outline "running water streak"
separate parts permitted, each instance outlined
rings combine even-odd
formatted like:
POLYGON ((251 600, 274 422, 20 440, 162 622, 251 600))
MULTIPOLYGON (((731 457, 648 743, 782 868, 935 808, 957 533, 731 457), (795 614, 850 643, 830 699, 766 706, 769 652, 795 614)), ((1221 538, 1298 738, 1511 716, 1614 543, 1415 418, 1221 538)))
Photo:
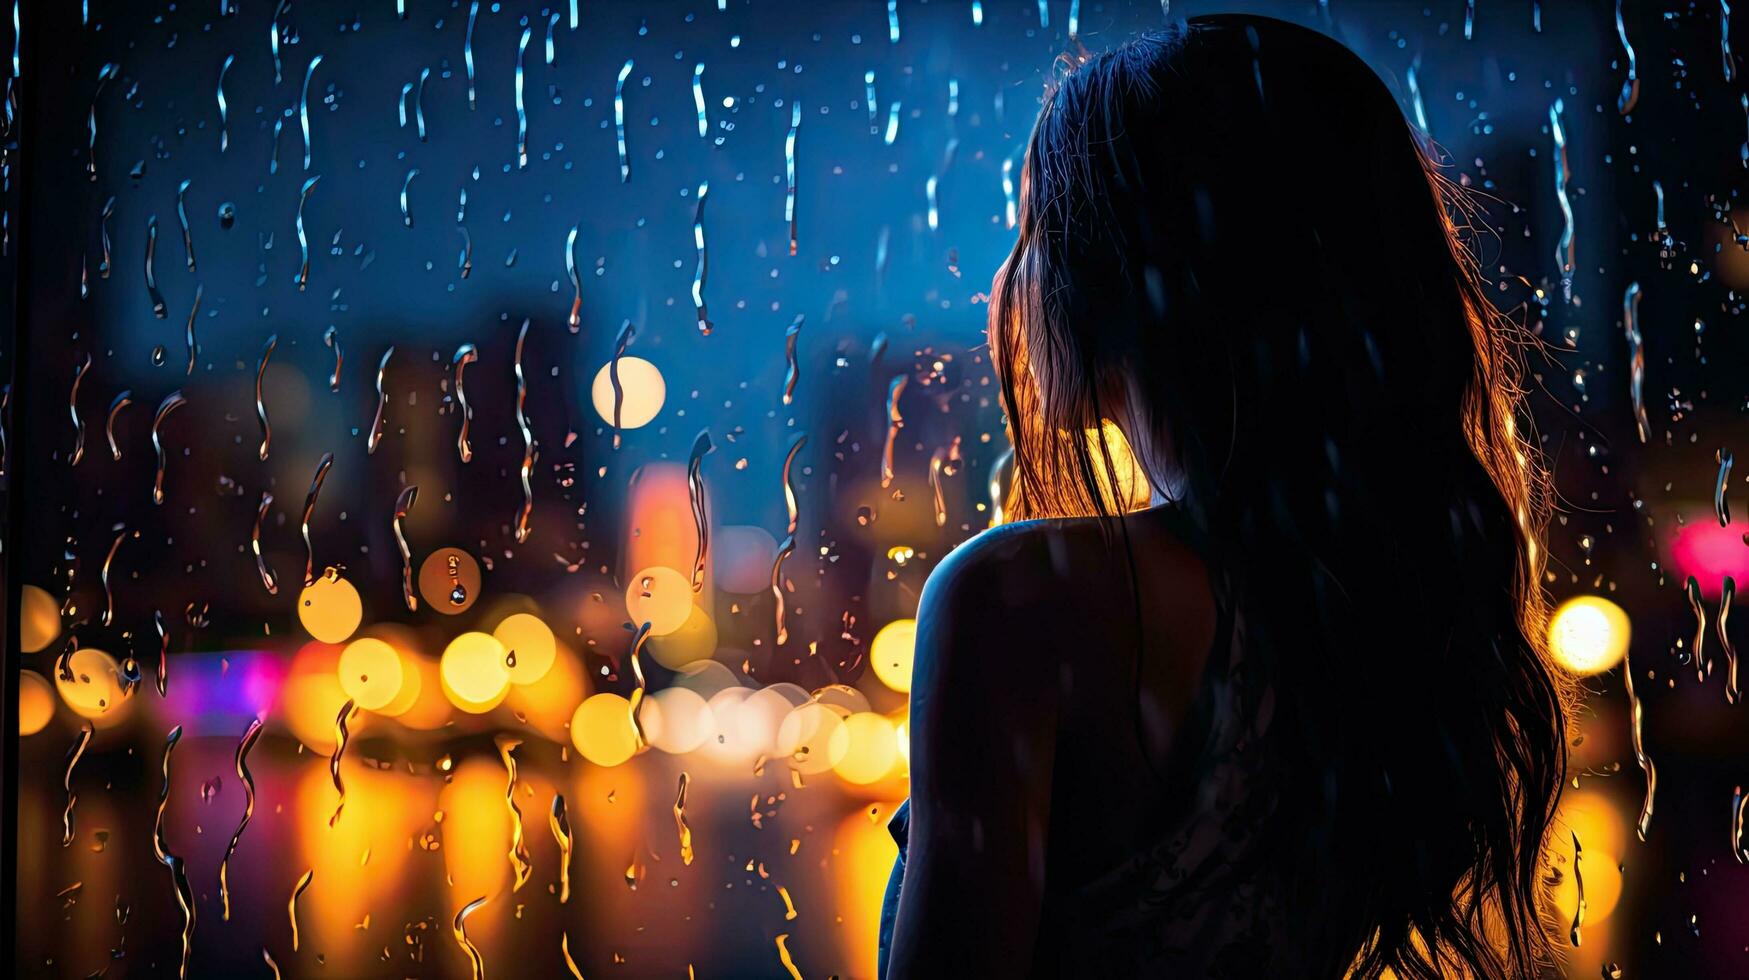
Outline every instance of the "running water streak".
POLYGON ((627 59, 617 76, 614 99, 614 112, 619 160, 622 184, 628 181, 630 171, 626 137, 624 94, 624 83, 633 70, 633 60, 627 59))
POLYGON ((197 284, 196 291, 185 327, 185 343, 187 357, 185 371, 185 376, 192 376, 195 365, 198 347, 196 341, 195 328, 196 318, 203 298, 204 288, 203 284, 197 284))
POLYGON ((624 400, 624 390, 619 371, 620 362, 627 347, 637 332, 631 321, 626 320, 616 337, 614 350, 609 363, 609 381, 613 396, 611 425, 613 430, 612 441, 612 449, 619 450, 622 439, 622 412, 624 400))
POLYGON ((427 132, 422 101, 425 84, 430 75, 430 68, 422 68, 418 83, 414 93, 414 112, 417 135, 421 142, 427 142, 427 132))
POLYGON ((403 598, 409 612, 417 611, 418 605, 413 586, 413 576, 410 549, 403 532, 403 522, 416 502, 418 491, 418 485, 409 485, 401 490, 395 504, 392 522, 392 527, 402 562, 402 588, 403 598))
POLYGON ((310 535, 310 520, 317 502, 327 474, 335 458, 333 452, 326 452, 319 462, 307 493, 301 521, 301 534, 306 547, 306 567, 304 582, 306 587, 315 582, 313 554, 313 546, 310 535))
POLYGON ((519 891, 531 877, 532 867, 525 842, 521 810, 514 799, 518 769, 513 753, 522 743, 520 739, 507 736, 500 736, 494 740, 506 772, 505 803, 511 819, 511 837, 508 858, 514 874, 512 892, 519 891))
POLYGON ((63 832, 62 847, 69 847, 75 838, 74 815, 78 795, 71 786, 75 769, 94 735, 94 728, 90 722, 81 723, 79 735, 69 751, 63 779, 65 802, 63 813, 63 832))
POLYGON ((573 841, 563 794, 555 793, 552 800, 549 813, 549 827, 559 848, 559 879, 557 896, 560 904, 568 904, 570 893, 569 866, 571 861, 573 841))
POLYGON ((797 349, 800 333, 804 320, 804 315, 798 314, 785 332, 785 350, 786 370, 782 400, 783 405, 792 405, 795 389, 799 378, 799 367, 797 357, 797 349))
POLYGON ((154 626, 160 641, 160 647, 155 679, 157 691, 162 699, 167 697, 167 659, 169 644, 169 634, 164 622, 162 612, 154 609, 154 626))
POLYGON ((260 357, 255 382, 255 404, 262 436, 258 451, 259 460, 266 461, 269 457, 271 448, 272 430, 267 410, 264 403, 264 378, 271 358, 277 346, 277 333, 269 336, 263 347, 260 357))
MULTIPOLYGON (((109 578, 111 566, 121 544, 130 534, 123 526, 114 539, 100 570, 100 582, 104 591, 105 607, 100 619, 102 625, 107 627, 113 623, 114 603, 109 578)), ((139 532, 134 532, 136 538, 139 532)))
POLYGON ((806 442, 806 434, 798 433, 792 439, 781 472, 781 479, 785 501, 787 520, 787 534, 793 535, 798 527, 799 509, 793 482, 793 468, 795 460, 806 442))
POLYGON ((796 196, 797 181, 796 166, 796 144, 802 113, 800 101, 795 101, 792 106, 791 120, 785 143, 786 183, 785 219, 789 227, 789 255, 797 256, 798 248, 796 196))
POLYGON ((69 399, 69 410, 75 430, 75 440, 73 449, 70 455, 70 466, 77 466, 83 460, 86 427, 78 408, 77 400, 80 387, 93 362, 90 354, 86 354, 77 368, 70 388, 69 399))
POLYGON ((262 583, 269 595, 278 595, 278 582, 277 575, 268 563, 263 552, 261 544, 261 531, 264 520, 274 500, 271 492, 263 491, 258 506, 257 514, 251 534, 251 549, 254 555, 258 573, 262 583))
POLYGON ((470 463, 473 455, 469 438, 469 433, 472 411, 467 399, 464 386, 464 374, 466 366, 478 360, 477 348, 471 343, 464 343, 457 350, 452 359, 453 378, 460 419, 460 427, 457 440, 458 453, 462 463, 470 463))
POLYGON ((405 227, 410 228, 414 227, 414 220, 410 208, 409 194, 412 181, 420 174, 420 170, 415 167, 409 169, 404 178, 398 201, 403 222, 405 227))
POLYGON ((1657 779, 1655 764, 1645 749, 1643 739, 1643 705, 1635 692, 1630 654, 1624 654, 1623 667, 1624 686, 1629 703, 1631 744, 1637 764, 1645 776, 1645 788, 1642 805, 1636 824, 1637 836, 1642 842, 1646 840, 1654 809, 1657 779))
POLYGON ((1623 115, 1630 113, 1636 105, 1639 94, 1639 80, 1637 76, 1637 60, 1634 48, 1629 41, 1623 16, 1623 0, 1615 0, 1615 27, 1627 59, 1627 74, 1617 101, 1618 112, 1623 115))
POLYGON ((181 953, 178 977, 186 980, 192 949, 192 942, 196 919, 194 897, 183 860, 170 851, 164 833, 170 786, 172 754, 184 731, 179 724, 171 730, 166 739, 162 757, 162 780, 155 820, 153 838, 154 853, 158 861, 169 870, 177 902, 182 916, 181 953))
POLYGON ((683 770, 679 775, 677 794, 673 809, 673 814, 679 841, 679 851, 684 866, 691 866, 694 856, 692 833, 686 819, 685 812, 690 779, 689 774, 683 770))
POLYGON ((908 382, 908 375, 897 375, 890 381, 886 409, 888 425, 881 463, 881 487, 885 489, 891 486, 895 475, 894 456, 898 434, 904 426, 904 420, 899 407, 900 398, 908 382))
POLYGON ((1703 656, 1703 646, 1706 633, 1706 616, 1700 586, 1695 576, 1689 576, 1686 581, 1684 590, 1695 619, 1695 630, 1693 636, 1691 654, 1696 670, 1698 680, 1704 683, 1708 672, 1703 656))
POLYGON ((775 600, 774 618, 775 624, 776 644, 781 646, 787 643, 788 633, 786 618, 786 608, 782 584, 782 569, 785 562, 794 552, 796 543, 793 533, 783 539, 774 559, 771 576, 770 588, 775 600))
POLYGON ((164 494, 163 490, 167 461, 167 456, 161 437, 163 423, 173 411, 187 403, 186 399, 179 390, 170 393, 162 400, 155 413, 151 434, 153 444, 156 454, 156 469, 152 494, 154 503, 159 505, 163 504, 164 494))
POLYGON ((349 716, 355 711, 355 701, 349 698, 338 712, 335 722, 335 730, 337 743, 330 759, 330 772, 332 781, 338 796, 337 805, 328 822, 330 828, 334 827, 342 814, 346 800, 346 792, 340 769, 342 758, 349 741, 350 735, 348 724, 349 716))
POLYGON ((695 64, 692 80, 692 92, 696 109, 698 132, 701 139, 708 138, 708 122, 706 106, 702 85, 702 78, 705 68, 704 63, 700 62, 695 64))
POLYGON ((1575 253, 1574 214, 1567 190, 1570 173, 1566 138, 1562 120, 1564 109, 1563 101, 1557 98, 1550 108, 1548 117, 1554 146, 1555 193, 1563 219, 1563 230, 1558 240, 1555 255, 1564 297, 1567 302, 1572 301, 1572 279, 1575 267, 1575 253))
POLYGON ((687 479, 690 507, 697 537, 697 546, 691 576, 691 586, 694 593, 699 593, 702 589, 709 552, 710 539, 709 524, 705 496, 705 487, 702 475, 702 464, 704 456, 714 451, 708 428, 700 431, 692 445, 687 466, 687 479))
MULTIPOLYGON (((647 693, 647 680, 642 667, 641 655, 643 647, 651 632, 651 624, 647 620, 635 628, 629 658, 636 685, 629 699, 629 715, 633 726, 637 747, 641 749, 648 744, 641 721, 641 704, 647 693)), ((646 577, 644 583, 646 589, 650 580, 646 577)), ((648 598, 648 591, 643 594, 648 598)))
POLYGON ((1728 619, 1735 592, 1735 585, 1733 576, 1725 575, 1722 582, 1720 605, 1716 620, 1716 632, 1727 663, 1725 697, 1727 704, 1735 705, 1740 698, 1737 654, 1728 632, 1728 619))
POLYGON ((1725 82, 1730 83, 1734 82, 1736 73, 1733 54, 1730 45, 1730 28, 1731 8, 1728 0, 1720 0, 1720 46, 1725 82))
POLYGON ((282 65, 280 57, 280 37, 281 33, 280 18, 284 11, 290 5, 290 0, 279 0, 276 6, 270 29, 269 45, 274 67, 274 81, 276 85, 282 82, 282 65))
POLYGON ((186 208, 185 195, 192 182, 186 179, 180 182, 177 192, 177 213, 185 251, 187 272, 196 272, 196 262, 190 227, 186 208))
POLYGON ((1716 452, 1715 458, 1718 465, 1718 472, 1715 486, 1714 501, 1716 515, 1721 527, 1728 527, 1730 523, 1730 513, 1727 495, 1729 477, 1734 457, 1730 451, 1722 448, 1716 452))
POLYGON ((344 353, 338 338, 337 327, 330 325, 323 333, 323 344, 334 351, 335 358, 334 367, 329 379, 329 387, 332 392, 339 392, 340 381, 344 358, 344 353))
POLYGON ((528 159, 527 148, 527 117, 524 93, 524 61, 527 47, 532 35, 532 27, 525 27, 520 38, 516 60, 514 82, 514 99, 518 125, 517 146, 517 169, 526 169, 528 159))
POLYGON ((297 952, 300 947, 300 937, 297 912, 297 907, 299 899, 313 881, 313 868, 305 871, 295 884, 288 903, 288 914, 290 922, 291 938, 291 947, 293 952, 297 952))
POLYGON ((477 108, 477 100, 474 57, 473 52, 473 36, 480 4, 477 0, 473 0, 470 7, 464 41, 464 61, 467 79, 468 106, 471 111, 477 108))
POLYGON ((1585 891, 1581 866, 1582 862, 1582 849, 1576 833, 1570 831, 1573 847, 1573 871, 1577 896, 1569 934, 1570 944, 1576 948, 1581 945, 1581 929, 1586 909, 1585 891))
POLYGON ((1730 847, 1734 858, 1739 864, 1749 863, 1749 849, 1745 848, 1743 841, 1743 831, 1745 819, 1745 808, 1749 803, 1749 798, 1746 798, 1741 785, 1736 785, 1734 789, 1731 807, 1732 811, 1730 847))
POLYGON ((310 263, 308 241, 303 217, 305 205, 312 189, 320 179, 320 174, 307 178, 301 188, 295 222, 297 237, 299 242, 301 259, 299 272, 294 281, 300 291, 305 290, 308 284, 310 263))
POLYGON ((122 459, 122 453, 120 447, 116 439, 114 427, 119 412, 132 403, 131 396, 131 389, 124 389, 111 402, 106 418, 105 431, 107 440, 112 453, 112 457, 116 462, 122 459))
POLYGON ((939 447, 932 455, 929 466, 929 481, 932 493, 932 501, 935 526, 944 527, 947 521, 946 505, 942 483, 942 473, 946 450, 939 447))
POLYGON ((519 331, 514 353, 513 369, 516 380, 515 416, 518 428, 524 443, 524 452, 520 467, 520 480, 523 493, 523 503, 516 516, 514 534, 517 543, 526 543, 531 531, 530 522, 533 505, 531 477, 536 455, 534 438, 526 415, 527 384, 523 364, 524 348, 531 320, 525 318, 519 331))
POLYGON ((382 439, 384 414, 388 400, 386 395, 385 380, 386 369, 395 349, 391 344, 381 357, 376 374, 376 388, 378 402, 370 433, 367 437, 367 455, 373 455, 382 439))
POLYGON ((575 334, 580 331, 580 312, 582 297, 580 278, 575 263, 575 246, 581 225, 574 225, 567 234, 564 259, 567 276, 574 289, 574 299, 568 318, 568 325, 571 333, 575 334))
MULTIPOLYGON (((107 82, 115 77, 119 70, 119 65, 114 63, 105 63, 99 70, 97 83, 88 110, 88 158, 86 167, 89 181, 96 182, 98 178, 95 146, 96 148, 98 130, 95 109, 98 100, 107 82)), ((15 31, 15 41, 19 37, 15 31)))
POLYGON ((224 65, 219 65, 219 152, 225 152, 231 148, 231 129, 227 120, 231 111, 224 101, 224 78, 236 61, 236 54, 225 54, 224 59, 224 65))
POLYGON ((487 902, 487 896, 482 895, 463 906, 457 913, 452 922, 452 932, 455 939, 469 959, 472 980, 485 980, 485 971, 483 958, 477 947, 471 942, 466 933, 466 920, 470 915, 487 902))
MULTIPOLYGON (((792 980, 803 980, 802 974, 796 966, 786 944, 790 934, 778 934, 775 938, 775 943, 781 963, 792 980)), ((1045 0, 1040 0, 1041 10, 1045 0)))
POLYGON ((256 717, 252 721, 239 742, 235 756, 235 770, 245 793, 245 804, 243 812, 221 860, 218 873, 223 921, 230 921, 230 895, 228 883, 228 863, 236 851, 243 833, 253 817, 256 799, 256 789, 253 776, 247 765, 247 756, 259 738, 263 725, 262 718, 256 717))
POLYGON ((1632 282, 1625 290, 1623 302, 1623 319, 1624 331, 1629 344, 1630 366, 1630 396, 1638 437, 1642 444, 1648 443, 1649 427, 1643 399, 1643 391, 1645 372, 1645 350, 1638 317, 1641 289, 1637 282, 1632 282))
POLYGON ((108 280, 112 267, 112 259, 111 250, 112 244, 109 229, 109 223, 114 213, 115 197, 110 196, 100 210, 100 235, 101 257, 98 270, 100 278, 108 280))
POLYGON ((712 328, 703 294, 708 274, 708 254, 705 238, 704 213, 710 182, 704 181, 698 185, 693 228, 697 259, 691 293, 696 310, 697 326, 701 335, 709 337, 712 328))
POLYGON ((323 54, 316 54, 308 64, 300 96, 299 108, 300 122, 304 145, 303 169, 307 172, 311 169, 312 159, 312 145, 309 114, 309 91, 314 72, 323 60, 323 54))

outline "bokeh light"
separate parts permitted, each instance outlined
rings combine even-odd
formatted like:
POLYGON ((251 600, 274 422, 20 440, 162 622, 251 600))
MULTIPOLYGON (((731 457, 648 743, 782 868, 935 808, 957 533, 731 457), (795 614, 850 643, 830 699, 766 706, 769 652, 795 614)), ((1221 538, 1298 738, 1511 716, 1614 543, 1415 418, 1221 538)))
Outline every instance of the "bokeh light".
MULTIPOLYGON (((311 641, 302 646, 295 655, 279 694, 278 706, 268 717, 281 723, 311 751, 321 754, 331 753, 337 744, 336 720, 348 697, 341 685, 338 675, 341 647, 311 641)), ((362 726, 355 722, 350 726, 355 733, 362 726)))
POLYGON ((913 619, 899 619, 886 624, 874 637, 869 655, 870 665, 881 682, 896 692, 909 693, 911 686, 917 622, 913 619))
POLYGON ((54 717, 56 705, 53 688, 41 674, 31 670, 22 670, 18 676, 18 688, 19 694, 18 713, 19 735, 24 736, 34 735, 44 729, 54 717))
POLYGON ((779 545, 770 532, 761 527, 749 525, 727 525, 716 530, 712 543, 712 563, 718 588, 728 593, 747 594, 759 593, 769 589, 770 571, 779 545))
POLYGON ((806 775, 825 772, 842 762, 850 747, 850 733, 841 714, 832 707, 811 700, 794 708, 782 721, 777 738, 777 752, 796 770, 806 775))
POLYGON ((1590 675, 1611 669, 1623 659, 1628 648, 1631 631, 1630 622, 1625 612, 1612 601, 1598 596, 1582 595, 1563 602, 1549 618, 1548 639, 1551 652, 1558 663, 1575 674, 1590 675))
POLYGON ((481 589, 481 576, 479 564, 470 553, 458 548, 444 547, 435 550, 421 563, 417 579, 419 592, 429 608, 445 615, 457 615, 468 610, 478 600, 481 589))
POLYGON ((673 686, 656 692, 641 702, 639 720, 644 729, 647 741, 655 748, 671 754, 681 754, 696 751, 715 731, 713 716, 705 698, 685 687, 673 686))
POLYGON ((63 701, 77 714, 93 721, 118 719, 124 702, 124 693, 120 682, 119 665, 115 658, 105 651, 94 648, 79 648, 68 657, 64 672, 58 666, 55 671, 55 685, 63 701))
POLYGON ((444 690, 455 706, 469 713, 483 713, 497 706, 507 695, 511 676, 506 665, 506 649, 495 636, 481 632, 471 631, 460 634, 448 644, 441 657, 440 670, 444 690))
POLYGON ((847 782, 864 785, 879 781, 891 772, 899 759, 895 727, 892 721, 885 716, 871 712, 862 712, 849 716, 844 722, 848 745, 844 754, 834 765, 834 771, 847 782))
POLYGON ((637 730, 632 723, 629 700, 614 693, 599 693, 590 697, 578 706, 571 720, 571 741, 585 759, 598 766, 615 767, 629 760, 638 750, 637 730))
POLYGON ((626 591, 626 602, 629 619, 635 624, 649 623, 651 635, 659 637, 673 633, 685 625, 693 610, 693 595, 690 580, 680 572, 668 567, 656 566, 644 569, 633 575, 626 591))
POLYGON ((575 708, 589 693, 587 679, 577 655, 562 644, 556 644, 553 660, 541 678, 531 683, 521 684, 511 683, 505 705, 529 726, 547 737, 559 742, 566 741, 564 729, 571 718, 575 708))
MULTIPOLYGON (((622 392, 619 425, 621 429, 636 429, 648 424, 659 414, 666 398, 666 386, 662 373, 653 363, 639 357, 627 355, 619 358, 618 371, 622 392)), ((598 415, 609 425, 613 424, 615 402, 609 363, 602 366, 596 374, 591 387, 591 400, 598 415)))
POLYGON ((305 587, 300 594, 297 607, 300 621, 311 636, 324 643, 336 644, 344 642, 357 630, 363 615, 361 596, 353 585, 331 569, 305 587))
POLYGON ((382 640, 368 637, 355 640, 345 647, 339 657, 337 671, 342 690, 362 709, 377 711, 395 702, 403 687, 404 669, 399 654, 390 644, 382 640))
POLYGON ((533 684, 545 676, 554 663, 556 643, 552 630, 537 616, 526 613, 515 613, 502 620, 494 630, 493 635, 507 651, 506 663, 511 683, 519 685, 533 684))
POLYGON ((680 628, 664 634, 655 634, 653 624, 652 635, 646 642, 646 651, 661 665, 673 670, 710 658, 717 648, 718 634, 714 619, 702 608, 694 604, 680 628))
POLYGON ((26 584, 21 588, 20 609, 20 626, 21 648, 24 653, 35 653, 47 648, 60 634, 62 626, 58 604, 48 592, 38 587, 26 584))

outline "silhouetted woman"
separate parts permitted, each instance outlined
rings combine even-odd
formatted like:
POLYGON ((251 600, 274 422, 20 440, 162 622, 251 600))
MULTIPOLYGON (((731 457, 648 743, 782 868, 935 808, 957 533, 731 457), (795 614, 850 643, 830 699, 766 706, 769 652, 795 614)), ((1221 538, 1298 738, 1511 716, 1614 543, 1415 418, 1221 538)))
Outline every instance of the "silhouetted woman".
POLYGON ((1547 499, 1520 399, 1521 337, 1489 304, 1463 234, 1464 204, 1379 78, 1343 45, 1307 29, 1258 16, 1207 16, 1064 66, 1033 130, 1023 170, 1018 241, 992 287, 989 333, 1015 451, 1009 523, 974 537, 934 570, 920 604, 911 723, 912 801, 893 829, 907 847, 882 920, 889 976, 1341 977, 1529 976, 1546 967, 1549 946, 1539 914, 1543 847, 1565 770, 1566 688, 1545 658, 1541 539, 1547 499), (1138 495, 1126 443, 1147 480, 1138 495))

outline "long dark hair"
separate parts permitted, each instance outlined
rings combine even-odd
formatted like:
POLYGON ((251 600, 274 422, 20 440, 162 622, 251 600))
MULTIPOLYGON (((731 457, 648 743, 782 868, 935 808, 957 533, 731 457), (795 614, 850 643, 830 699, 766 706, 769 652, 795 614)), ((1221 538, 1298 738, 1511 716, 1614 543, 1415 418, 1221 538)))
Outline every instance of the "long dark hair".
POLYGON ((1282 960, 1315 976, 1528 976, 1551 954, 1541 905, 1542 853, 1565 772, 1569 685, 1546 657, 1542 542, 1549 497, 1521 397, 1525 334, 1487 301, 1466 233, 1470 203, 1437 170, 1429 143, 1407 123, 1385 84, 1345 46, 1306 28, 1255 16, 1213 16, 1143 36, 1102 54, 1062 58, 1026 151, 1015 249, 992 289, 990 335, 1016 458, 1009 516, 1114 515, 1112 452, 1089 434, 1120 415, 1151 484, 1170 494, 1205 537, 1243 631, 1253 687, 1269 691, 1273 852, 1288 914, 1282 960), (1141 452, 1145 445, 1170 447, 1167 461, 1141 452))

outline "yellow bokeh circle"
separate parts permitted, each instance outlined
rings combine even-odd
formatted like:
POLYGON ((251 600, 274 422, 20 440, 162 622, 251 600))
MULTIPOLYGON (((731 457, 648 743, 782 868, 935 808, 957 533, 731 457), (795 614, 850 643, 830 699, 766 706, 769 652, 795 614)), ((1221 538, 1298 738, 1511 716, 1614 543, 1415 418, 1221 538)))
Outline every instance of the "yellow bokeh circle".
POLYGON ((495 628, 493 635, 507 651, 505 661, 511 683, 521 685, 531 684, 541 679, 552 668, 556 654, 556 641, 552 630, 537 616, 526 613, 517 613, 507 617, 495 628))
POLYGON ((574 712, 571 722, 571 738, 574 745, 584 758, 598 766, 611 767, 620 765, 636 754, 638 747, 637 733, 632 723, 629 700, 614 693, 600 693, 587 698, 574 712))
POLYGON ((362 603, 359 593, 351 583, 331 570, 303 588, 298 601, 298 613, 301 624, 312 637, 324 643, 337 644, 346 641, 357 629, 362 619, 362 603))
POLYGON ((21 649, 26 653, 36 653, 46 648, 60 635, 62 627, 59 606, 48 592, 36 586, 24 585, 21 591, 20 616, 21 649))
POLYGON ((483 713, 497 706, 509 692, 510 674, 506 664, 506 650, 497 638, 490 634, 473 631, 460 634, 446 647, 440 662, 440 673, 444 690, 454 705, 470 713, 483 713))
POLYGON ((806 775, 824 772, 839 764, 850 749, 850 734, 842 715, 831 706, 811 701, 791 710, 781 723, 777 738, 777 751, 793 768, 806 775))
POLYGON ((899 759, 895 727, 892 721, 883 715, 862 711, 843 720, 848 739, 848 746, 843 757, 833 766, 838 775, 848 782, 861 785, 874 783, 890 773, 899 759))
POLYGON ((405 670, 399 653, 388 642, 373 638, 361 638, 350 643, 340 654, 337 672, 342 689, 357 707, 376 712, 396 702, 404 685, 405 670))
POLYGON ((95 648, 80 648, 71 654, 66 663, 66 673, 62 674, 60 666, 55 667, 55 686, 62 699, 74 712, 87 719, 100 719, 117 708, 124 696, 120 682, 118 662, 106 652, 95 648))
POLYGON ((1631 630, 1628 616, 1618 605, 1600 596, 1581 595, 1562 603, 1550 618, 1548 632, 1550 651, 1559 664, 1575 674, 1590 675, 1609 670, 1622 660, 1628 648, 1631 630))
POLYGON ((878 679, 894 691, 907 694, 911 688, 916 632, 915 619, 899 619, 891 622, 878 631, 871 644, 870 663, 878 679))
POLYGON ((642 570, 632 577, 626 595, 628 619, 635 625, 649 623, 651 635, 659 637, 673 633, 686 624, 693 611, 693 595, 690 580, 680 572, 664 566, 654 566, 642 570))
POLYGON ((29 670, 22 670, 19 675, 19 703, 18 707, 19 735, 24 736, 33 735, 45 728, 52 719, 55 711, 55 699, 53 689, 47 680, 39 673, 29 670))
POLYGON ((679 628, 665 635, 652 635, 644 648, 659 664, 672 670, 678 670, 691 664, 711 658, 717 647, 718 633, 715 623, 706 610, 694 605, 679 628))
MULTIPOLYGON (((619 426, 622 430, 643 427, 654 419, 664 404, 666 393, 665 381, 659 369, 652 362, 633 356, 621 356, 618 365, 618 374, 622 392, 619 426)), ((610 374, 612 362, 602 366, 592 382, 591 399, 595 410, 608 425, 613 424, 615 398, 610 374)))

